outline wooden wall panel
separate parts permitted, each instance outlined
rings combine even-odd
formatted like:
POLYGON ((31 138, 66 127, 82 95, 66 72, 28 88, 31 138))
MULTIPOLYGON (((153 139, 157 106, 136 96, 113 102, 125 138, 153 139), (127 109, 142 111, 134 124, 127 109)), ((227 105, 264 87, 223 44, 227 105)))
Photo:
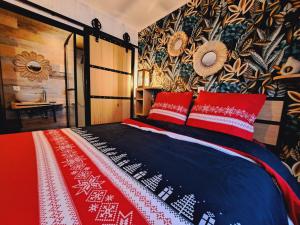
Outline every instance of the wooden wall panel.
POLYGON ((257 118, 258 119, 270 121, 280 122, 283 108, 284 102, 282 101, 277 101, 267 100, 264 105, 262 109, 257 118))
POLYGON ((101 39, 97 43, 94 37, 90 37, 90 64, 103 67, 120 71, 125 72, 131 73, 131 51, 126 51, 126 49, 122 47, 107 41, 101 39))
POLYGON ((259 123, 255 123, 254 126, 254 139, 255 139, 263 143, 275 146, 276 145, 279 133, 280 126, 278 125, 272 125, 259 123))
MULTIPOLYGON (((23 90, 30 90, 34 93, 42 94, 44 89, 47 93, 47 101, 54 101, 65 105, 66 95, 65 97, 64 56, 64 42, 70 33, 66 31, 62 30, 33 19, 0 9, 0 54, 2 66, 1 70, 3 79, 3 87, 5 94, 5 105, 6 109, 10 109, 11 102, 15 100, 15 94, 13 90, 13 86, 19 86, 23 90), (21 77, 19 72, 15 72, 13 63, 14 57, 22 52, 22 51, 35 52, 44 56, 50 63, 52 70, 48 80, 42 82, 34 81, 29 81, 27 78, 21 77)), ((57 113, 57 123, 53 123, 52 116, 48 120, 36 117, 30 118, 23 116, 24 130, 29 129, 36 130, 49 128, 66 127, 66 120, 65 109, 57 113)), ((16 118, 16 114, 9 110, 6 110, 6 117, 8 120, 16 118)))
POLYGON ((0 24, 3 25, 13 28, 18 28, 18 22, 17 18, 9 15, 1 14, 0 15, 0 24))
POLYGON ((130 97, 131 91, 131 76, 117 73, 109 71, 91 68, 90 72, 91 78, 91 95, 98 96, 104 96, 125 97, 130 97))
POLYGON ((120 122, 124 119, 129 118, 130 116, 130 100, 110 99, 91 99, 91 123, 92 125, 109 123, 120 122))

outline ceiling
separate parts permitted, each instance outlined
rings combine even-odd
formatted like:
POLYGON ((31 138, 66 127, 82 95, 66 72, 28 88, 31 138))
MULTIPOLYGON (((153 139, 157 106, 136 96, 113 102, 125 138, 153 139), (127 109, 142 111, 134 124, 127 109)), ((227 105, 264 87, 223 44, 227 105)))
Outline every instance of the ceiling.
POLYGON ((85 3, 90 5, 96 9, 110 15, 120 21, 129 26, 130 26, 138 31, 150 25, 188 2, 188 0, 84 0, 85 3))

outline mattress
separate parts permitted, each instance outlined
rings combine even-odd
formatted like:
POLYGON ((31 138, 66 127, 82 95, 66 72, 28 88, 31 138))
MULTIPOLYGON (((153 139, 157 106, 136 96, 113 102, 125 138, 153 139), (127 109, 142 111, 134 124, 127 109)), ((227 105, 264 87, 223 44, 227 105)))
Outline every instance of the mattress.
POLYGON ((0 161, 1 193, 0 212, 1 224, 75 224, 132 225, 155 224, 244 225, 275 225, 300 224, 300 186, 281 162, 278 157, 259 144, 224 134, 170 123, 138 119, 127 119, 123 123, 70 129, 61 129, 4 135, 0 135, 0 161))

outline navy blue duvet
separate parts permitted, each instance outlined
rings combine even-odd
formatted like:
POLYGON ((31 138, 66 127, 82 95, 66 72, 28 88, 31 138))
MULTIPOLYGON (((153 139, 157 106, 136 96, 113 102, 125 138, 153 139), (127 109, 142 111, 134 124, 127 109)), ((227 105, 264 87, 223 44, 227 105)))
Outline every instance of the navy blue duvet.
MULTIPOLYGON (((145 131, 122 124, 105 125, 82 128, 94 137, 99 137, 101 141, 107 142, 106 146, 111 147, 111 151, 103 153, 115 159, 116 164, 158 196, 167 204, 174 208, 176 212, 192 222, 193 224, 210 225, 288 225, 288 216, 284 200, 280 191, 273 181, 272 177, 258 165, 244 159, 224 153, 208 147, 193 143, 177 140, 164 135, 145 131), (115 156, 128 154, 118 161, 115 156)), ((157 121, 141 120, 143 122, 170 131, 242 151, 252 155, 268 163, 288 182, 300 199, 300 190, 299 185, 289 172, 276 156, 260 145, 238 138, 215 132, 157 121)), ((90 135, 87 139, 94 140, 90 135)))

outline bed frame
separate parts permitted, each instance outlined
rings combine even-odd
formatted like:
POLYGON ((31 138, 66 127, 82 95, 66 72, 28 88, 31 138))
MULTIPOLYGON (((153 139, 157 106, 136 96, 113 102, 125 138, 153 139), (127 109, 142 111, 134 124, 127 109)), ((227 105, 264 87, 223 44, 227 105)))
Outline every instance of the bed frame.
POLYGON ((268 98, 264 105, 254 125, 254 137, 256 140, 265 144, 273 150, 278 150, 280 143, 280 139, 282 132, 283 125, 285 120, 285 115, 287 108, 287 106, 285 98, 268 98))

